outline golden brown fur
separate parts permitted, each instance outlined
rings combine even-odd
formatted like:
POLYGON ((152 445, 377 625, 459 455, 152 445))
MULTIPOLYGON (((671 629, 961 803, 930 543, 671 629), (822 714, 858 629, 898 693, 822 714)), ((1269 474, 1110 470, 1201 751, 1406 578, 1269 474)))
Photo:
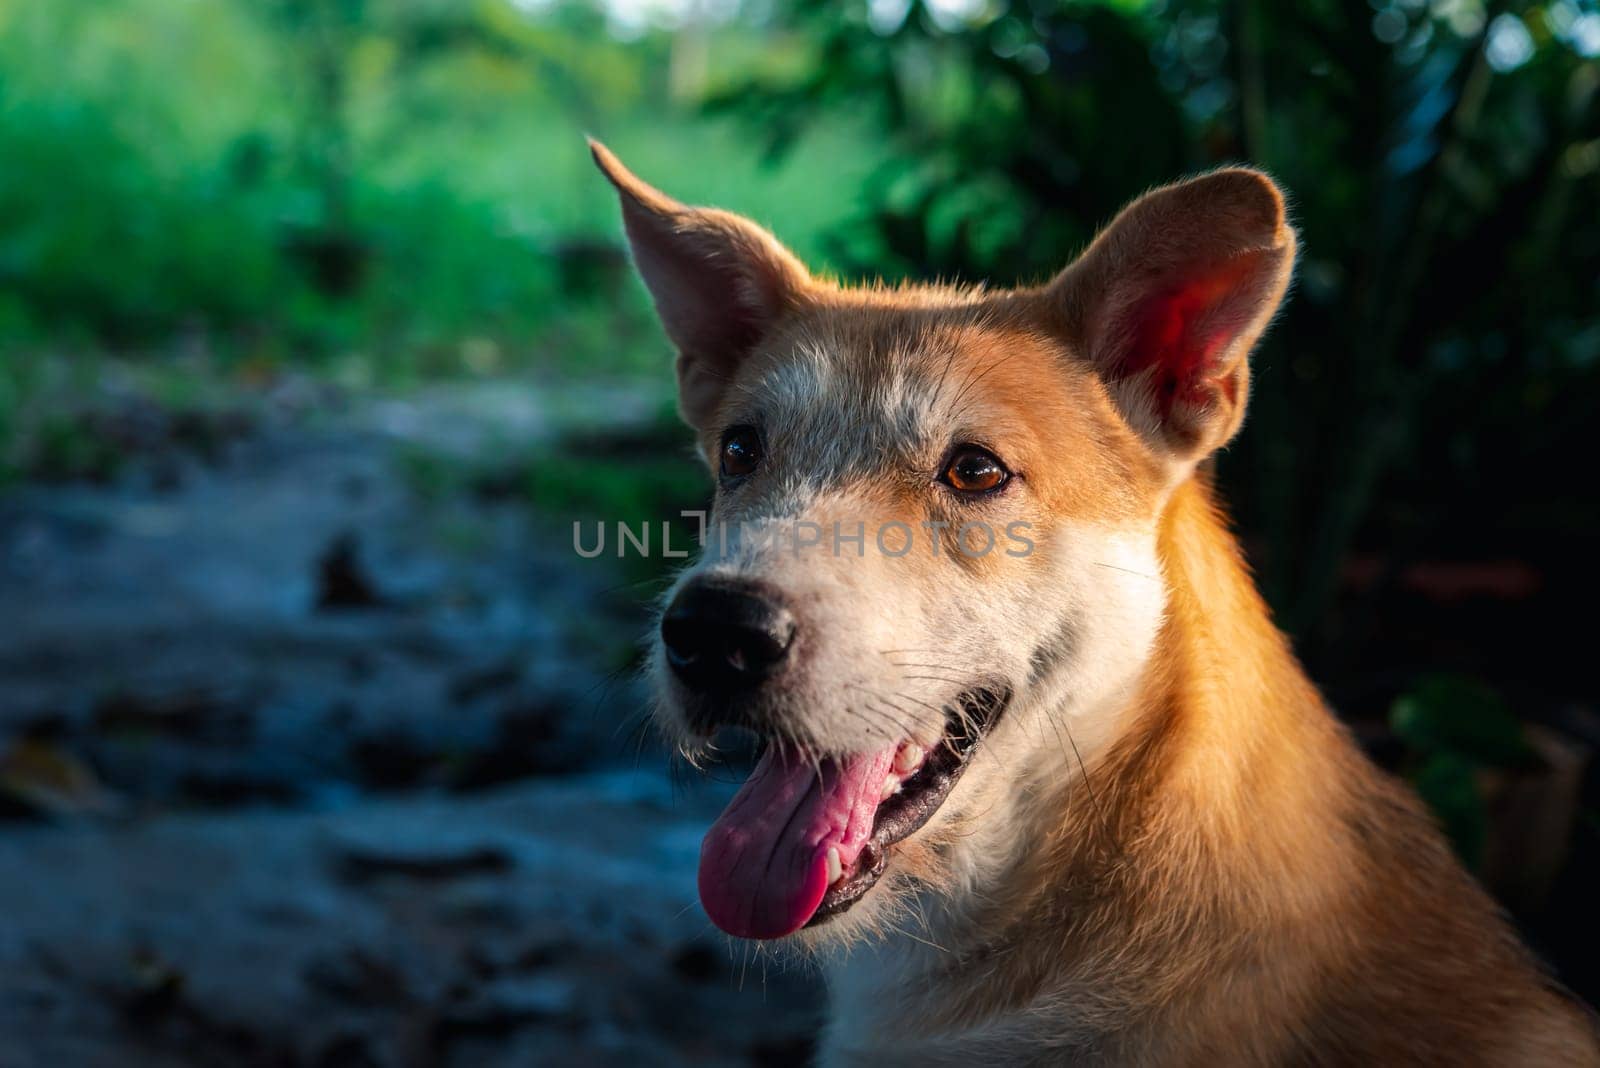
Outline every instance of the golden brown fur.
MULTIPOLYGON (((711 459, 723 428, 764 404, 777 429, 803 440, 761 498, 718 496, 723 513, 759 514, 784 492, 820 520, 868 507, 881 520, 1029 517, 1043 549, 1027 559, 939 557, 829 569, 827 561, 713 560, 702 566, 764 568, 765 580, 802 586, 821 608, 852 620, 867 641, 886 613, 900 629, 922 625, 949 645, 929 669, 954 672, 974 660, 1014 680, 1020 696, 932 824, 896 847, 891 875, 845 918, 795 938, 825 958, 837 1008, 822 1053, 833 1064, 1378 1065, 1600 1065, 1593 1019, 1553 986, 1450 851, 1414 796, 1370 764, 1328 710, 1271 621, 1214 499, 1203 459, 1239 430, 1249 386, 1248 355, 1287 287, 1296 244, 1275 185, 1254 171, 1227 170, 1152 193, 1125 211, 1076 263, 1043 288, 994 292, 931 287, 849 290, 813 278, 768 234, 739 217, 683 206, 644 185, 598 145, 595 157, 620 191, 631 243, 676 347, 683 410, 711 459), (941 436, 979 441, 1005 454, 1024 488, 1000 501, 975 504, 930 491, 918 465, 944 447, 941 436), (1051 627, 1061 627, 1063 650, 1100 657, 1088 667, 1049 645, 1051 627), (1057 659, 1072 681, 1051 688, 1057 659), (794 495, 803 475, 823 487, 794 495)), ((848 750, 852 720, 827 716, 831 680, 883 651, 840 654, 784 711, 819 750, 848 750)))
POLYGON ((1100 759, 1081 769, 1085 791, 1063 790, 1031 859, 953 937, 970 951, 932 955, 930 972, 908 992, 880 1050, 842 1051, 848 1063, 899 1063, 892 1050, 928 1041, 928 1020, 945 1021, 940 1035, 972 1031, 979 1038, 957 1050, 937 1040, 904 1061, 1007 1050, 1003 1063, 1198 1065, 1574 1065, 1599 1063, 1587 1012, 1556 989, 1511 933, 1491 900, 1462 870, 1413 796, 1369 763, 1328 713, 1269 620, 1203 478, 1181 486, 1162 521, 1162 560, 1175 598, 1156 659, 1129 711, 1135 725, 1100 759), (1020 1029, 986 1030, 992 1020, 1030 1020, 1020 1029))

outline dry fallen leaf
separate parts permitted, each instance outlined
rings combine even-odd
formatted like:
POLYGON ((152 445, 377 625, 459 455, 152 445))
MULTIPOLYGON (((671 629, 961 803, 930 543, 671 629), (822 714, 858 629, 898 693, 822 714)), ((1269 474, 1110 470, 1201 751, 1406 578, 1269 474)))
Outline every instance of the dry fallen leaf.
POLYGON ((120 808, 120 799, 102 783, 87 764, 54 742, 40 739, 26 738, 15 741, 0 760, 0 792, 41 815, 60 817, 112 814, 120 808))

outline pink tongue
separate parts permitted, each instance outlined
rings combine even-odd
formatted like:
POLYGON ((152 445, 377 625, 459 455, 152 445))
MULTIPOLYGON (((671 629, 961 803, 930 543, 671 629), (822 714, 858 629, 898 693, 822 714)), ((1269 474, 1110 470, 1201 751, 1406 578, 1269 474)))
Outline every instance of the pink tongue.
POLYGON ((735 936, 760 939, 780 938, 801 928, 813 917, 828 888, 826 851, 836 846, 843 868, 850 868, 868 839, 884 781, 896 754, 897 746, 841 760, 822 760, 820 781, 815 763, 793 753, 780 755, 770 746, 749 778, 705 836, 702 844, 698 880, 700 897, 707 914, 719 928, 735 936))

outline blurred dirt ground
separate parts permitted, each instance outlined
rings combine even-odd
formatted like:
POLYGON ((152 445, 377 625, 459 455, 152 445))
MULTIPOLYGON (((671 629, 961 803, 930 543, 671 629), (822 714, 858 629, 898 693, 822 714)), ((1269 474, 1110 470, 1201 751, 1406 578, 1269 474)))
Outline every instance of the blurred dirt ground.
POLYGON ((624 426, 650 417, 648 400, 602 388, 553 398, 486 385, 355 404, 305 388, 255 404, 206 458, 164 443, 109 483, 20 487, 0 499, 0 773, 0 1066, 203 1065, 793 1064, 805 1061, 817 1013, 817 984, 802 972, 735 956, 694 902, 697 839, 732 787, 670 782, 664 757, 638 727, 643 702, 628 659, 642 620, 631 585, 599 562, 580 563, 519 505, 457 494, 419 494, 405 463, 416 452, 471 460, 527 447, 588 412, 624 426))

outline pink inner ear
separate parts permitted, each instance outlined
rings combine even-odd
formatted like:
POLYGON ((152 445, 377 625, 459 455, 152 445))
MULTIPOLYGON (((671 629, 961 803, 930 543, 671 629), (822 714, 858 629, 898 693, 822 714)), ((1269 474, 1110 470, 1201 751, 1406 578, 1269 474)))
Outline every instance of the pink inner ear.
POLYGON ((1262 253, 1251 253, 1192 269, 1135 304, 1130 312, 1127 346, 1121 364, 1122 372, 1130 377, 1147 372, 1163 412, 1176 402, 1205 403, 1210 376, 1218 369, 1218 356, 1249 321, 1258 292, 1253 282, 1260 277, 1262 253))

